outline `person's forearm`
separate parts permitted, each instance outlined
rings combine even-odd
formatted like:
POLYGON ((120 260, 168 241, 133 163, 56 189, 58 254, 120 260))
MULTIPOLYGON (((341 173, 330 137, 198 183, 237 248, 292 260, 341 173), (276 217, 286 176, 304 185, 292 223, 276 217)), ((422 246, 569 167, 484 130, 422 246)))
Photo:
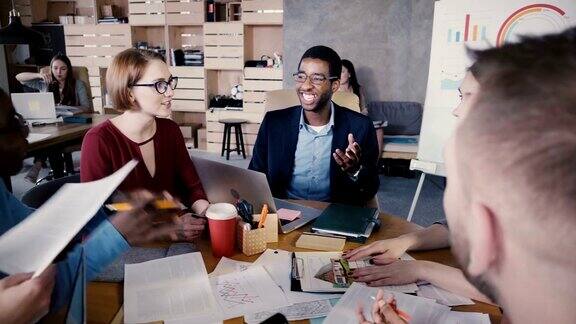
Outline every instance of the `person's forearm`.
POLYGON ((431 283, 433 285, 458 295, 464 296, 475 300, 489 303, 493 303, 472 285, 466 278, 460 269, 429 261, 417 261, 419 269, 418 272, 418 279, 424 281, 431 283))
POLYGON ((37 79, 41 79, 43 77, 38 73, 27 72, 23 72, 16 75, 16 79, 20 82, 26 82, 37 79))
POLYGON ((400 236, 399 238, 408 242, 407 245, 409 246, 408 251, 427 250, 433 249, 444 248, 449 247, 449 233, 448 229, 444 226, 439 224, 435 224, 426 228, 413 232, 400 236))

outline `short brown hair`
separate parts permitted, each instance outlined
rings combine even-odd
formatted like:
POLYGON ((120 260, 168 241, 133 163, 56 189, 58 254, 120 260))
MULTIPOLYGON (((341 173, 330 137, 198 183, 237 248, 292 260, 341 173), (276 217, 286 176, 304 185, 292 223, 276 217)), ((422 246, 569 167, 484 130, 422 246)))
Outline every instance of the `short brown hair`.
POLYGON ((152 51, 137 49, 127 49, 116 55, 108 68, 106 75, 106 84, 107 92, 110 96, 115 109, 119 111, 125 111, 134 108, 133 103, 129 100, 130 87, 139 81, 150 61, 157 60, 165 61, 162 55, 152 51))
POLYGON ((484 192, 490 192, 491 203, 506 211, 507 218, 499 221, 511 223, 507 235, 525 238, 523 244, 535 254, 548 258, 562 259, 567 249, 576 245, 576 217, 576 174, 574 170, 576 160, 576 27, 561 33, 535 37, 525 37, 520 42, 474 53, 477 66, 482 70, 481 89, 478 100, 470 113, 458 127, 456 138, 460 152, 458 158, 470 180, 482 187, 484 192), (545 235, 547 245, 532 238, 545 235))

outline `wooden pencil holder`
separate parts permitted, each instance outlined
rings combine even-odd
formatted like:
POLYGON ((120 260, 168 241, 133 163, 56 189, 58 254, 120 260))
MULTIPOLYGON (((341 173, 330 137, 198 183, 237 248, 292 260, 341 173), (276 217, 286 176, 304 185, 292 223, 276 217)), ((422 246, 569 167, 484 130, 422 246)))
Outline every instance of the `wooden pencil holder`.
MULTIPOLYGON (((267 243, 278 242, 278 215, 274 213, 272 214, 268 214, 265 220, 263 227, 265 230, 266 241, 267 243)), ((259 221, 260 217, 260 214, 255 214, 254 213, 253 218, 255 222, 259 221)))
POLYGON ((246 230, 243 226, 244 222, 238 222, 238 227, 237 231, 238 235, 237 241, 239 248, 245 255, 250 256, 256 254, 261 253, 265 251, 267 247, 266 236, 266 228, 264 227, 257 229, 246 230))

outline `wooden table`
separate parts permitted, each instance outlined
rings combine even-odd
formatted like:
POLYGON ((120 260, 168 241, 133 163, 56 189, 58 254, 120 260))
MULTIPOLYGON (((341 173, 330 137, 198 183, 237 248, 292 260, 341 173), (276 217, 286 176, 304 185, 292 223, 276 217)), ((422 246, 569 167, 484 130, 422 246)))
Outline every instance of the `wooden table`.
MULTIPOLYGON (((88 311, 87 317, 89 323, 110 323, 122 305, 123 295, 123 286, 119 283, 103 283, 93 282, 88 285, 87 297, 88 311)), ((419 229, 419 226, 396 217, 381 213, 382 226, 379 232, 374 233, 367 242, 388 238, 392 238, 419 229)), ((279 235, 279 243, 268 243, 268 248, 292 251, 313 251, 294 247, 295 243, 302 232, 311 230, 309 225, 290 233, 279 235)), ((415 258, 428 260, 455 266, 455 261, 448 248, 430 251, 409 253, 415 258)), ((501 313, 498 307, 479 302, 474 305, 453 307, 453 310, 488 313, 492 323, 500 323, 501 313)), ((208 273, 213 271, 219 260, 212 255, 209 239, 203 239, 198 242, 198 246, 203 257, 208 273)), ((260 255, 248 256, 238 252, 231 258, 235 260, 254 262, 260 255)), ((319 202, 298 202, 308 206, 321 209, 325 208, 328 204, 319 202)), ((357 243, 346 242, 345 250, 361 246, 357 243)), ((241 317, 225 321, 225 323, 243 323, 241 317)), ((307 323, 307 320, 294 323, 307 323)))
POLYGON ((27 155, 31 156, 39 152, 53 149, 65 146, 76 141, 81 140, 86 133, 93 127, 115 116, 116 115, 109 115, 91 114, 92 119, 92 123, 83 124, 77 123, 58 123, 40 126, 34 126, 30 128, 30 133, 50 134, 50 136, 41 140, 29 144, 28 147, 27 155))
MULTIPOLYGON (((107 114, 103 115, 95 114, 91 114, 92 119, 92 123, 85 124, 75 123, 58 123, 40 126, 34 126, 30 128, 30 133, 49 134, 50 136, 41 140, 28 144, 26 156, 30 157, 38 155, 45 155, 49 160, 52 168, 56 177, 60 177, 64 175, 64 162, 61 156, 61 150, 66 147, 76 144, 81 144, 82 139, 87 132, 93 127, 115 116, 107 114)), ((1 177, 10 192, 12 189, 10 176, 1 177)))

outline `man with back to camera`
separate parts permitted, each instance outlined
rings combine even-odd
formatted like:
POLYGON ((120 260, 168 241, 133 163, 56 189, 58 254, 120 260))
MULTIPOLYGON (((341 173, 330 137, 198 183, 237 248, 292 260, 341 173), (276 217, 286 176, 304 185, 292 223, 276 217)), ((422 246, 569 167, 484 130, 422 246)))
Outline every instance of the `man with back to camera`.
MULTIPOLYGON (((70 301, 77 270, 82 259, 82 248, 84 251, 87 281, 92 279, 132 245, 137 245, 171 237, 180 229, 173 223, 157 225, 152 222, 156 213, 148 207, 155 196, 146 191, 138 191, 131 194, 129 202, 134 206, 133 210, 117 213, 109 218, 101 209, 81 232, 88 237, 81 243, 73 243, 62 260, 51 266, 38 277, 32 278, 32 273, 20 273, 7 276, 0 272, 0 323, 23 323, 36 322, 49 311, 55 311, 70 301)), ((15 112, 8 95, 0 88, 0 157, 0 175, 7 176, 17 174, 22 167, 23 160, 26 155, 29 128, 25 124, 23 118, 15 112)), ((34 210, 23 204, 5 188, 4 182, 0 180, 0 236, 4 234, 27 218, 34 210)))
POLYGON ((340 58, 334 50, 325 46, 314 46, 306 51, 300 60, 298 72, 293 74, 296 85, 296 89, 301 105, 267 113, 260 127, 249 169, 266 173, 273 197, 336 202, 357 205, 363 205, 375 196, 379 186, 379 181, 377 169, 378 147, 372 121, 366 116, 335 104, 331 100, 332 95, 339 87, 339 79, 342 67, 340 58))
MULTIPOLYGON (((576 27, 562 33, 524 38, 521 42, 474 53, 485 74, 480 81, 481 89, 477 101, 446 146, 445 157, 448 181, 444 201, 452 242, 452 250, 471 282, 489 297, 500 304, 511 323, 576 323, 576 289, 576 175, 574 169, 576 159, 576 27)), ((379 301, 379 307, 374 307, 376 322, 403 323, 391 309, 388 303, 379 301)), ((359 314, 360 322, 365 323, 365 319, 359 314)))

